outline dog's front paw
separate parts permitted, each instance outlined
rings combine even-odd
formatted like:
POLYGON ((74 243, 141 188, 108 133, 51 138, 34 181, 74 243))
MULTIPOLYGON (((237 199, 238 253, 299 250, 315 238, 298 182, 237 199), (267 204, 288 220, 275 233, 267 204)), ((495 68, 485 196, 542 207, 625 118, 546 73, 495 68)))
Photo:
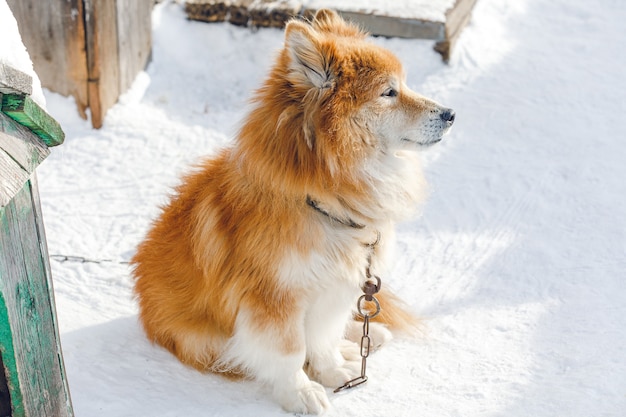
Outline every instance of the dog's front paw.
MULTIPOLYGON (((374 351, 380 348, 384 344, 393 339, 393 335, 385 325, 375 322, 370 322, 369 327, 369 335, 371 343, 370 349, 374 351)), ((363 323, 361 322, 353 321, 348 324, 346 331, 346 339, 355 343, 360 347, 363 334, 363 323)))
POLYGON ((317 373, 316 378, 322 385, 332 388, 336 388, 342 385, 346 382, 360 375, 361 371, 361 361, 359 356, 359 360, 350 361, 346 360, 341 366, 319 370, 317 373))
POLYGON ((312 414, 321 414, 330 407, 330 404, 324 387, 317 383, 307 379, 306 383, 304 381, 297 387, 291 387, 280 390, 275 390, 274 393, 277 400, 286 411, 295 413, 312 414))
POLYGON ((361 360, 360 345, 354 342, 349 340, 344 339, 340 342, 339 349, 341 354, 343 358, 347 361, 356 361, 361 360))
POLYGON ((370 330, 369 334, 371 339, 371 350, 377 350, 384 344, 388 342, 394 338, 392 334, 387 327, 382 324, 378 323, 370 323, 370 330))

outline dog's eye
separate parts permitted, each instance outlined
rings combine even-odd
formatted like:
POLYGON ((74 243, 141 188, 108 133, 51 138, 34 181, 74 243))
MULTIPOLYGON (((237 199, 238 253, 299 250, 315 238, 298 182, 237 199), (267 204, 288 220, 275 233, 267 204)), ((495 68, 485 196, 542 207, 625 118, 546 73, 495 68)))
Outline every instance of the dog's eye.
POLYGON ((385 90, 381 96, 384 97, 396 97, 398 94, 397 90, 393 89, 394 88, 390 88, 386 90, 385 90))

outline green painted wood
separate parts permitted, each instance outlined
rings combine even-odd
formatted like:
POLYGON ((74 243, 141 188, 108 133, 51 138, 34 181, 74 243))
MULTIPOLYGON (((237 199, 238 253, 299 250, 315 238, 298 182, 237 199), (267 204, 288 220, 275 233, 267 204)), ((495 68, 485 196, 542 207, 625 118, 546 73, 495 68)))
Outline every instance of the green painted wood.
POLYGON ((22 125, 27 127, 40 138, 42 139, 47 146, 56 146, 64 142, 64 133, 59 124, 28 96, 13 94, 3 94, 1 111, 22 125))
MULTIPOLYGON (((3 411, 8 409, 9 413, 14 417, 25 415, 23 398, 20 389, 19 379, 13 344, 13 340, 7 306, 1 292, 0 294, 0 354, 2 359, 4 383, 6 383, 8 404, 5 403, 2 407, 3 411)), ((0 208, 0 224, 4 230, 3 210, 0 208)))
POLYGON ((0 63, 0 401, 0 416, 23 417, 69 417, 73 415, 59 338, 48 253, 36 180, 35 169, 50 153, 48 147, 63 143, 64 134, 58 123, 27 96, 33 80, 24 74, 0 63))
MULTIPOLYGON (((4 364, 2 360, 2 356, 0 353, 0 417, 10 417, 12 413, 11 408, 11 399, 6 377, 4 364)), ((3 304, 0 304, 0 310, 3 308, 3 304)), ((0 299, 0 303, 4 301, 0 299)))
POLYGON ((45 158, 50 152, 46 145, 26 128, 13 120, 7 115, 0 113, 0 207, 4 207, 22 187, 36 168, 45 158))
MULTIPOLYGON (((0 111, 0 132, 2 132, 20 139, 23 140, 35 140, 41 142, 45 145, 45 144, 38 136, 34 135, 32 131, 27 127, 19 123, 12 118, 5 114, 0 111)), ((0 94, 0 99, 2 98, 2 94, 0 94)))
POLYGON ((58 370, 63 386, 59 388, 62 389, 66 407, 64 410, 65 414, 61 413, 59 417, 73 417, 74 415, 70 392, 63 355, 56 311, 56 306, 51 268, 49 260, 50 256, 48 250, 40 198, 38 190, 38 182, 36 173, 33 173, 30 181, 32 190, 31 197, 39 243, 39 247, 41 252, 46 277, 46 281, 48 292, 48 299, 50 306, 52 325, 54 334, 50 336, 54 338, 56 347, 56 351, 58 362, 58 370))
POLYGON ((13 417, 40 416, 69 417, 73 415, 63 369, 63 364, 55 317, 47 250, 41 222, 39 202, 36 188, 28 181, 6 207, 0 209, 0 291, 2 295, 5 315, 0 314, 0 325, 5 328, 4 337, 0 337, 2 357, 7 370, 14 361, 16 372, 7 373, 9 387, 18 387, 22 399, 12 395, 13 417), (6 333, 7 320, 13 349, 12 355, 6 333))

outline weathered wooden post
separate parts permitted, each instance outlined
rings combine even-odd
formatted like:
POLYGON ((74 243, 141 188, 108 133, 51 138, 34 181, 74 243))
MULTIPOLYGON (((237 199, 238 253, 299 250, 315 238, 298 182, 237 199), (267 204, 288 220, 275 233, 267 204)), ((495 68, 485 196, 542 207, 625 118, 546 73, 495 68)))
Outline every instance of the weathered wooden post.
POLYGON ((86 108, 90 109, 92 125, 96 128, 101 128, 107 110, 117 102, 119 96, 129 89, 138 73, 146 67, 151 53, 151 14, 155 0, 6 0, 19 26, 22 40, 27 48, 35 70, 44 87, 66 96, 73 96, 82 117, 87 118, 86 108))
POLYGON ((35 169, 50 153, 48 148, 62 143, 64 134, 57 122, 28 97, 32 92, 32 78, 0 62, 0 366, 0 416, 24 417, 71 417, 73 413, 65 373, 58 332, 49 261, 35 173, 35 169))

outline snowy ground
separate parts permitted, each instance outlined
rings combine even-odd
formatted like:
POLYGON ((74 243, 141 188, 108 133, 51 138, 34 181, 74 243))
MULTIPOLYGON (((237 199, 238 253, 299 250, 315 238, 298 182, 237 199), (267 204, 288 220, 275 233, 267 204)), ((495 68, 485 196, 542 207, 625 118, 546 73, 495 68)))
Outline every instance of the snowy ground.
MULTIPOLYGON (((370 381, 358 390, 330 397, 334 407, 327 416, 568 416, 624 416, 626 408, 626 176, 626 84, 623 74, 626 63, 626 3, 620 0, 478 0, 471 25, 464 32, 448 67, 440 62, 429 41, 380 40, 406 63, 410 87, 456 109, 458 122, 444 142, 425 155, 426 173, 433 190, 422 217, 400 227, 395 273, 385 281, 397 289, 424 320, 425 333, 414 340, 396 340, 370 359, 370 381)), ((253 382, 233 382, 187 369, 166 352, 147 343, 138 324, 127 263, 152 218, 188 165, 228 142, 245 112, 250 92, 259 85, 283 39, 280 30, 251 31, 224 24, 212 25, 186 21, 178 5, 168 4, 155 10, 153 62, 130 91, 108 114, 103 129, 96 131, 76 116, 72 101, 47 93, 48 110, 62 123, 68 138, 38 170, 67 373, 77 417, 108 416, 276 416, 285 414, 268 397, 263 387, 253 382)))

